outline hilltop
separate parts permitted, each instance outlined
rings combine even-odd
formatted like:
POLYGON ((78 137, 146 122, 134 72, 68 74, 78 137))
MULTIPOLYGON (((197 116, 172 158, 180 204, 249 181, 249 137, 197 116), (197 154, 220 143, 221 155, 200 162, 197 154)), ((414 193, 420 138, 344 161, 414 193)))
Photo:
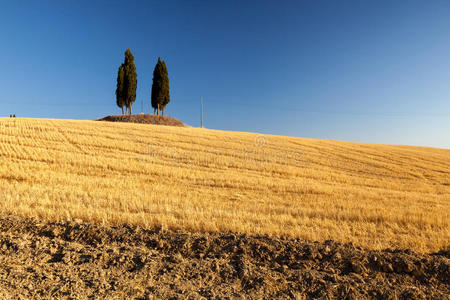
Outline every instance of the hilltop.
POLYGON ((187 126, 180 121, 174 118, 167 116, 159 116, 151 114, 140 114, 138 115, 112 115, 99 119, 98 121, 122 122, 138 123, 143 124, 153 124, 160 125, 177 126, 182 127, 187 126))

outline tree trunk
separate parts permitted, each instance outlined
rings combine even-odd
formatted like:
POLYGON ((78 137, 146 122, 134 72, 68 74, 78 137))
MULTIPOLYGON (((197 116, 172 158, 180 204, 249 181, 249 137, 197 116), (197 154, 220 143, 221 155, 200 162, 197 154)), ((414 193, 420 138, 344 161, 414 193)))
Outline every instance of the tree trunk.
POLYGON ((124 115, 124 110, 123 106, 121 107, 122 111, 122 115, 124 115))
POLYGON ((157 115, 159 116, 159 110, 160 112, 159 105, 158 103, 157 108, 157 113, 158 111, 157 115))
POLYGON ((129 114, 131 117, 132 113, 132 107, 130 104, 129 110, 129 114))
POLYGON ((162 110, 162 116, 164 116, 164 107, 162 110))

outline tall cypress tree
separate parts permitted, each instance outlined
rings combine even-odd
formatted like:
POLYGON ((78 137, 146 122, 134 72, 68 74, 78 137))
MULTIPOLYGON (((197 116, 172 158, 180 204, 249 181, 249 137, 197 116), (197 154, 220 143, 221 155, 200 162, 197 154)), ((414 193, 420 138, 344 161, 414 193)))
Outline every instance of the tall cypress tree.
POLYGON ((151 104, 154 110, 155 113, 156 111, 159 116, 160 106, 162 102, 162 92, 161 94, 162 86, 162 63, 160 58, 159 57, 157 63, 155 66, 153 73, 153 79, 151 95, 151 104))
POLYGON ((153 80, 151 96, 151 103, 154 110, 158 115, 161 110, 164 116, 164 110, 166 105, 170 102, 169 85, 168 73, 167 68, 165 62, 158 58, 157 64, 155 66, 153 74, 153 80))
POLYGON ((124 74, 124 64, 123 64, 119 67, 117 79, 116 96, 116 103, 118 107, 122 109, 122 115, 124 115, 124 107, 125 103, 124 98, 124 74))
POLYGON ((162 101, 162 115, 164 115, 164 110, 166 106, 170 101, 169 82, 168 72, 167 67, 165 61, 162 61, 162 96, 163 94, 162 101))
POLYGON ((128 48, 125 53, 124 72, 124 89, 123 87, 124 95, 124 101, 125 105, 129 111, 130 116, 132 112, 132 105, 136 99, 137 77, 136 68, 134 62, 134 57, 128 48))

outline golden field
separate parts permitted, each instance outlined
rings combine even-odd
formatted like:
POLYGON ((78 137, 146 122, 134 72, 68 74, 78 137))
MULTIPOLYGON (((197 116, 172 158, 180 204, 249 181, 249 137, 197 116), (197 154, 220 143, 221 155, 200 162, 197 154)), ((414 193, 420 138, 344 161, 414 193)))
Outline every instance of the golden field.
POLYGON ((181 127, 90 121, 0 118, 0 213, 35 217, 45 220, 71 220, 76 219, 105 224, 131 223, 147 227, 159 225, 169 229, 184 229, 192 231, 229 231, 295 237, 321 241, 331 239, 372 249, 391 248, 410 248, 422 253, 450 248, 450 150, 418 147, 368 144, 276 136, 181 127))

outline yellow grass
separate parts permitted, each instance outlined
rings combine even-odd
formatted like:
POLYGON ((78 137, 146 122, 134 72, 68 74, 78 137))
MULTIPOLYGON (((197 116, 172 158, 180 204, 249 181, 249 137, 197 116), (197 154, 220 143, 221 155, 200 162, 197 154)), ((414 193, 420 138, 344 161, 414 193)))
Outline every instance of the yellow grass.
POLYGON ((321 241, 332 239, 374 249, 391 247, 412 248, 423 253, 450 247, 450 150, 416 147, 367 144, 275 136, 260 136, 256 134, 136 124, 124 124, 89 121, 19 119, 1 118, 0 122, 0 197, 2 214, 10 213, 50 220, 79 219, 106 224, 131 223, 148 227, 158 225, 172 229, 182 228, 193 231, 234 231, 255 234, 283 235, 321 241))

